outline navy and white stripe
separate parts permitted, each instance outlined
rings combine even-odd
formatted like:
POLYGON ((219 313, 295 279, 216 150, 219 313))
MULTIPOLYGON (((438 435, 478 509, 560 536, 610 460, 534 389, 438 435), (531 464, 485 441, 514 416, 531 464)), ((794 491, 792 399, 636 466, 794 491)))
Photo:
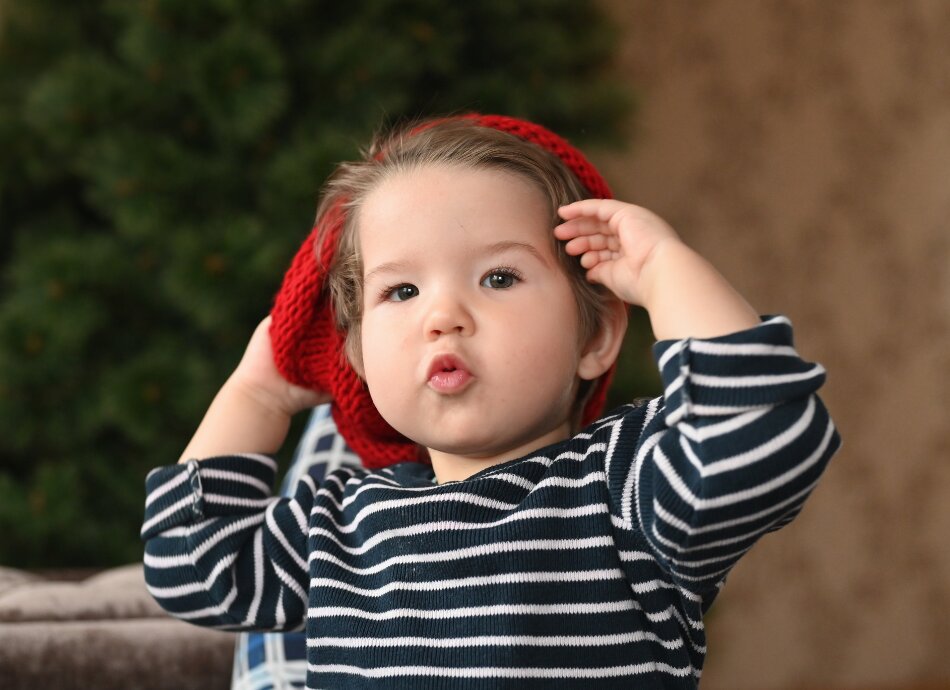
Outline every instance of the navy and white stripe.
POLYGON ((304 475, 289 498, 270 497, 275 464, 264 456, 231 456, 157 469, 149 475, 145 526, 147 583, 166 610, 193 623, 227 629, 307 629, 308 687, 547 687, 595 679, 598 687, 696 687, 707 648, 702 618, 730 569, 759 537, 794 518, 840 441, 816 393, 824 378, 822 367, 802 361, 793 349, 790 323, 777 316, 752 329, 717 339, 658 342, 656 354, 665 385, 664 398, 619 409, 570 439, 457 482, 436 486, 430 467, 410 462, 375 472, 343 467, 319 483, 304 475))
MULTIPOLYGON (((231 690, 287 690, 304 688, 307 674, 307 646, 305 632, 299 631, 274 633, 251 631, 243 631, 236 636, 231 690)), ((280 494, 284 496, 292 495, 296 486, 306 475, 309 482, 320 484, 330 472, 345 467, 360 467, 359 458, 347 447, 332 418, 329 404, 323 404, 313 409, 295 450, 291 465, 281 482, 280 494)))

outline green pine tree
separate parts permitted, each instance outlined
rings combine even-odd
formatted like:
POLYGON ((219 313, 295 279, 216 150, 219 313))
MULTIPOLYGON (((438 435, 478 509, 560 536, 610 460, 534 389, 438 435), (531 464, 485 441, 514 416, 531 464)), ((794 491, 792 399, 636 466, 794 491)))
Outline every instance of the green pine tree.
POLYGON ((629 100, 608 76, 613 32, 593 3, 582 0, 446 2, 431 0, 332 2, 321 0, 86 0, 82 2, 6 0, 0 7, 0 357, 0 563, 23 567, 104 566, 138 559, 144 476, 150 467, 175 461, 216 390, 234 366, 255 323, 268 311, 287 263, 310 227, 319 185, 337 161, 352 157, 380 122, 424 114, 474 110, 528 116, 582 143, 616 137, 629 100))

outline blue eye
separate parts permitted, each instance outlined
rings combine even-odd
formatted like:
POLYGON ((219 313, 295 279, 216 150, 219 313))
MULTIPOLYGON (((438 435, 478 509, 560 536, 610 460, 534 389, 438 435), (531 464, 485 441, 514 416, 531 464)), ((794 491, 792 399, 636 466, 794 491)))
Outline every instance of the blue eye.
POLYGON ((408 300, 416 296, 418 296, 419 292, 417 287, 411 284, 404 284, 389 288, 384 291, 384 298, 390 301, 399 302, 408 300))
POLYGON ((500 269, 495 269, 486 274, 480 284, 485 287, 495 289, 504 289, 511 288, 514 284, 522 279, 521 275, 513 269, 505 268, 500 269))

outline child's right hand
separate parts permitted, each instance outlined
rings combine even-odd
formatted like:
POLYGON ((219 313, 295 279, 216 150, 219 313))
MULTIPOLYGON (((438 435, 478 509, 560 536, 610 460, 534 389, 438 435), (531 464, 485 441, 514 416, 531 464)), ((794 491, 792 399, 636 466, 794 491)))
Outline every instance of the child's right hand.
POLYGON ((268 315, 257 327, 252 335, 244 354, 231 378, 233 383, 240 386, 247 392, 275 411, 281 412, 289 416, 331 400, 329 394, 309 389, 292 384, 282 377, 275 364, 269 331, 272 318, 268 315))

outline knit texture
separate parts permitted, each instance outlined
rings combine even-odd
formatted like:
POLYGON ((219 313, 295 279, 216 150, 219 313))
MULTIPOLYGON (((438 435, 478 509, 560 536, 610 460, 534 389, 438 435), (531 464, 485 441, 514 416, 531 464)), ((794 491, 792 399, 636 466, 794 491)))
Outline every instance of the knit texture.
POLYGON ((289 497, 270 497, 277 464, 264 455, 228 456, 156 469, 147 478, 145 570, 149 590, 168 612, 192 623, 224 629, 307 629, 307 688, 442 688, 697 688, 707 650, 703 618, 729 571, 760 537, 788 523, 798 514, 840 441, 816 391, 825 378, 822 366, 802 361, 793 350, 789 322, 778 316, 753 329, 716 339, 663 341, 654 350, 664 384, 664 397, 619 409, 571 437, 458 482, 435 484, 431 466, 408 462, 378 470, 340 469, 320 484, 304 474, 289 497))
MULTIPOLYGON (((321 227, 315 226, 296 254, 275 298, 270 331, 275 363, 282 376, 292 383, 308 388, 329 392, 332 397, 332 413, 340 433, 367 468, 379 468, 403 461, 420 459, 420 448, 392 428, 381 416, 374 405, 365 386, 344 357, 345 334, 338 330, 330 297, 325 287, 327 258, 318 265, 316 246, 321 227)), ((454 119, 471 120, 475 125, 507 132, 535 144, 559 157, 576 176, 593 198, 610 198, 612 194, 604 179, 582 153, 563 138, 540 125, 508 116, 469 114, 454 119)), ((333 257, 346 216, 338 204, 321 218, 328 231, 319 256, 333 257)), ((604 406, 608 386, 613 373, 613 367, 597 383, 583 411, 582 423, 587 424, 597 418, 604 406)))

